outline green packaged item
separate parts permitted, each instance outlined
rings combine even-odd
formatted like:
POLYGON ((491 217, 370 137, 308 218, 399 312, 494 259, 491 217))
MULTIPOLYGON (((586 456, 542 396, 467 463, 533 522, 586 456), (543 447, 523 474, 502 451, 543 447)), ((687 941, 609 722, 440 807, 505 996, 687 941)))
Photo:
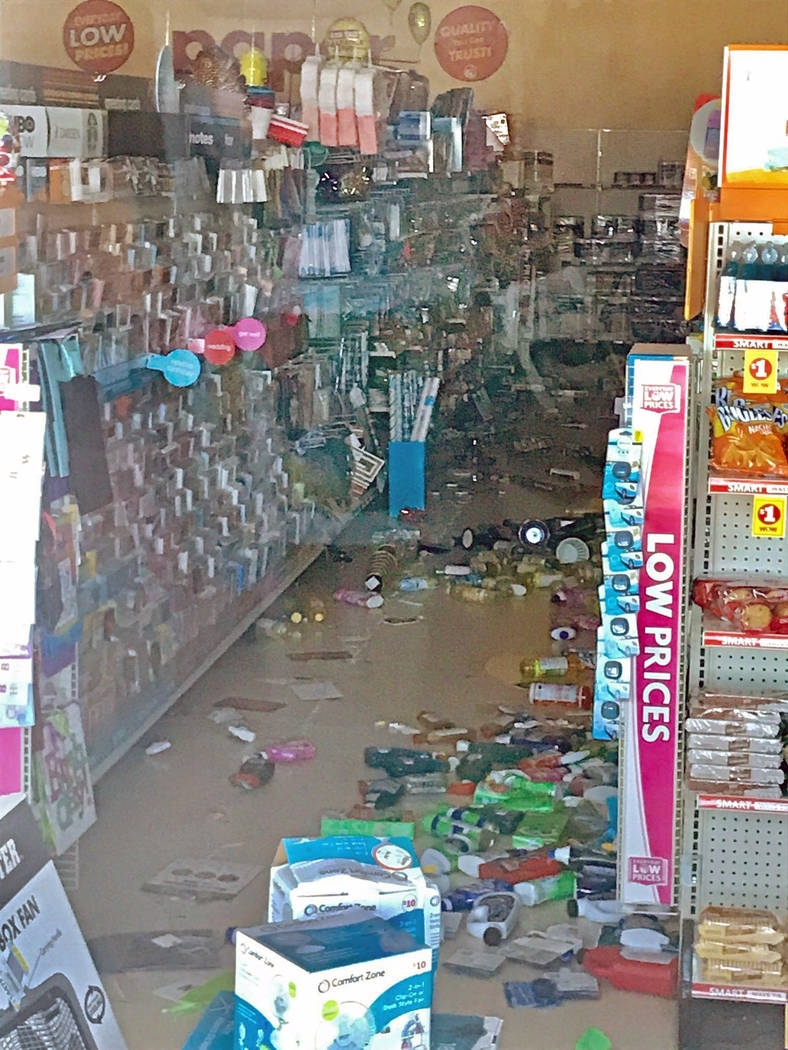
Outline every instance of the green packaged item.
POLYGON ((555 809, 548 812, 531 812, 521 820, 517 832, 512 836, 512 848, 531 850, 559 844, 564 837, 570 814, 564 809, 555 809))
POLYGON ((501 835, 511 835, 516 831, 523 818, 523 814, 515 810, 506 810, 496 806, 472 806, 458 807, 450 803, 443 802, 439 804, 438 811, 444 813, 453 819, 480 827, 485 827, 501 835))
POLYGON ((421 827, 435 837, 443 840, 445 849, 458 854, 463 853, 482 852, 490 848, 494 842, 495 836, 487 828, 475 826, 461 821, 455 820, 439 812, 435 814, 428 814, 422 819, 421 827))
POLYGON ((415 834, 415 823, 406 821, 386 820, 367 820, 351 819, 340 817, 324 816, 321 821, 321 837, 348 835, 358 835, 371 836, 379 838, 402 837, 413 839, 415 834))
POLYGON ((501 774, 503 780, 493 784, 488 779, 478 784, 474 794, 474 805, 495 805, 505 809, 520 808, 527 810, 532 808, 541 809, 551 809, 558 786, 554 783, 529 781, 519 770, 509 770, 501 774), (532 800, 543 800, 547 806, 532 805, 532 800), (522 805, 513 805, 513 803, 526 803, 522 805))

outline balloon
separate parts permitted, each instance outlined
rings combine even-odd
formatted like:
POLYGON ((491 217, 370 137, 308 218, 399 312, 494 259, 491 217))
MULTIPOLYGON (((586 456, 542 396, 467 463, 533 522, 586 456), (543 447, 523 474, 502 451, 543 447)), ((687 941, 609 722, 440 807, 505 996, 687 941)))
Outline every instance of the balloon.
POLYGON ((267 56, 257 48, 252 47, 241 56, 240 63, 240 70, 246 81, 247 87, 265 85, 267 78, 267 56))
POLYGON ((324 51, 330 57, 336 56, 343 60, 355 60, 360 61, 367 58, 370 48, 370 37, 364 25, 358 20, 354 18, 344 18, 336 21, 329 27, 324 43, 324 51))
POLYGON ((420 2, 413 3, 409 10, 408 17, 408 24, 412 37, 420 48, 430 35, 431 27, 431 12, 429 7, 425 2, 420 2))

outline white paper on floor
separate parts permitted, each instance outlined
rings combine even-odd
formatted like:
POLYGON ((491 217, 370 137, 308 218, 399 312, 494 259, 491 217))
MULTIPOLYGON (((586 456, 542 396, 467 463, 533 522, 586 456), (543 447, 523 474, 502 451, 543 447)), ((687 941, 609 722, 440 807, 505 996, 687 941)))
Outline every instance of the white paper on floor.
POLYGON ((293 683, 291 687, 293 691, 301 700, 308 701, 330 700, 343 699, 343 694, 334 683, 328 680, 313 680, 293 683))

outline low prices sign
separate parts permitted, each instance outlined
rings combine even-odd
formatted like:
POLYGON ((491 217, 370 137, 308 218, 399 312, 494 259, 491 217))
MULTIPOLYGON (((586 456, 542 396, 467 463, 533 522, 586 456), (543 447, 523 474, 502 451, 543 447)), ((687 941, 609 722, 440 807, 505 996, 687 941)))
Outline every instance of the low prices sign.
POLYGON ((506 28, 495 13, 484 7, 470 5, 455 9, 442 20, 435 33, 435 50, 438 61, 444 71, 455 79, 467 82, 484 80, 494 74, 504 62, 508 49, 508 34, 506 28))
POLYGON ((117 69, 127 61, 134 48, 134 27, 129 15, 117 4, 109 0, 84 0, 67 15, 63 27, 63 41, 66 52, 77 67, 94 74, 105 75, 117 69))
POLYGON ((642 531, 642 566, 639 571, 640 610, 637 616, 640 652, 632 661, 632 699, 625 712, 624 773, 619 831, 619 848, 624 876, 618 892, 625 903, 671 905, 675 903, 678 740, 682 703, 682 612, 684 600, 684 504, 685 466, 688 423, 689 358, 682 354, 631 354, 629 358, 629 375, 632 386, 632 427, 642 432, 642 464, 644 515, 642 531))

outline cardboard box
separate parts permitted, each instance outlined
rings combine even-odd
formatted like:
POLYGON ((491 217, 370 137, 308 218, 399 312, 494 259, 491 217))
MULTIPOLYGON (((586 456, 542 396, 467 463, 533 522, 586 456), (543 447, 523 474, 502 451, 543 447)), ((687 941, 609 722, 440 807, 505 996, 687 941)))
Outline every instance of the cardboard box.
POLYGON ((0 1046, 87 1046, 94 1050, 125 1050, 125 1044, 54 865, 48 856, 28 805, 22 802, 0 822, 0 1046))
POLYGON ((322 1050, 425 1050, 430 1046, 429 1036, 432 990, 430 949, 387 920, 366 917, 364 912, 354 911, 344 916, 280 924, 260 928, 254 938, 239 930, 236 937, 236 974, 235 1047, 239 1050, 255 1050, 263 1045, 279 1050, 296 1050, 307 1046, 322 1050))
POLYGON ((0 294, 12 293, 17 287, 17 249, 13 244, 5 247, 0 248, 0 294))
POLYGON ((9 117, 14 118, 16 128, 20 141, 21 149, 19 154, 23 157, 43 157, 47 155, 49 138, 47 115, 46 108, 42 106, 12 105, 3 105, 3 112, 9 117))
POLYGON ((434 953, 433 961, 436 968, 440 941, 440 894, 425 878, 418 864, 412 841, 407 838, 381 838, 360 836, 333 836, 317 839, 283 839, 277 851, 270 872, 268 922, 311 919, 359 908, 384 919, 395 921, 399 927, 430 946, 434 953))
POLYGON ((96 109, 82 109, 67 107, 47 107, 46 111, 49 130, 47 155, 50 157, 86 159, 99 157, 106 154, 106 112, 96 109))

